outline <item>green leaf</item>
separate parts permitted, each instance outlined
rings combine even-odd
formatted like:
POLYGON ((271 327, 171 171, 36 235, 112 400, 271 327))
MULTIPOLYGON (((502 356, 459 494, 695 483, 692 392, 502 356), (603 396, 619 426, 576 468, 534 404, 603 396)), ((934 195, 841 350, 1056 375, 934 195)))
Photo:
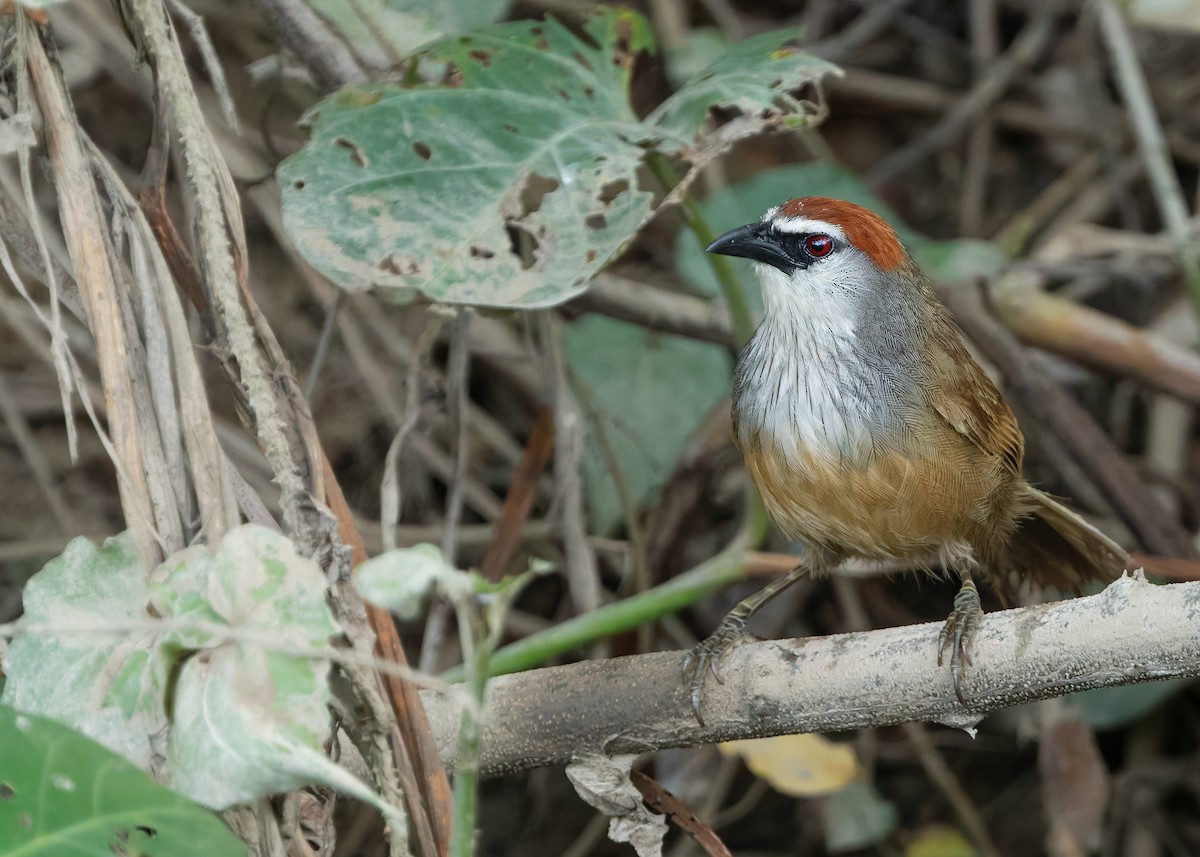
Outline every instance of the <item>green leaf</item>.
POLYGON ((1139 719, 1190 685, 1193 681, 1189 679, 1172 679, 1142 684, 1093 689, 1070 695, 1069 700, 1079 707, 1083 720, 1097 730, 1105 730, 1123 727, 1139 719))
POLYGON ((723 31, 716 27, 691 27, 681 35, 679 44, 668 50, 664 44, 666 72, 671 83, 676 86, 681 86, 697 75, 720 56, 726 49, 728 45, 723 31))
POLYGON ((452 69, 443 84, 407 86, 392 84, 352 87, 322 102, 306 118, 313 128, 309 144, 279 167, 285 226, 306 260, 344 288, 384 287, 403 300, 420 293, 439 301, 522 308, 554 306, 585 290, 588 280, 622 249, 652 213, 652 193, 639 186, 639 172, 649 152, 675 156, 703 148, 709 153, 729 143, 718 134, 710 144, 700 137, 710 105, 729 102, 756 115, 739 127, 749 133, 793 105, 781 96, 787 88, 831 72, 834 67, 778 47, 796 32, 773 33, 736 47, 642 121, 628 102, 632 53, 654 47, 645 19, 632 11, 605 9, 589 18, 580 37, 553 20, 504 24, 427 46, 419 56, 452 69))
MULTIPOLYGON (((973 239, 937 241, 925 238, 906 225, 894 211, 874 197, 853 173, 840 167, 818 163, 812 163, 766 170, 739 184, 724 186, 700 205, 706 220, 719 232, 759 220, 768 208, 795 196, 826 196, 843 199, 866 207, 881 215, 892 225, 901 241, 930 277, 937 281, 948 281, 995 273, 1006 264, 1006 256, 991 243, 973 239)), ((676 243, 676 260, 679 271, 703 293, 714 295, 719 293, 718 285, 696 237, 690 232, 681 232, 676 243)), ((743 272, 743 283, 755 282, 751 261, 732 258, 731 262, 743 272)), ((751 290, 756 310, 761 311, 761 299, 756 290, 751 290)))
POLYGON ((898 814, 895 805, 881 796, 870 782, 858 781, 831 795, 824 800, 823 807, 826 847, 830 853, 841 853, 865 848, 879 843, 895 829, 898 822, 898 814))
POLYGON ((153 782, 147 775, 102 746, 51 720, 19 712, 0 704, 0 848, 0 855, 11 857, 110 857, 114 854, 149 855, 156 857, 234 857, 247 851, 219 819, 187 799, 153 782))
POLYGON ((666 481, 687 438, 710 410, 728 395, 732 360, 722 347, 646 330, 638 326, 598 316, 585 316, 568 327, 565 343, 565 356, 576 378, 582 383, 585 409, 596 412, 588 454, 582 460, 593 526, 600 532, 611 531, 623 518, 615 483, 604 456, 600 453, 595 432, 603 431, 617 461, 633 502, 641 505, 666 481))
MULTIPOLYGON (((166 727, 165 696, 172 658, 157 645, 157 633, 150 629, 119 634, 89 634, 17 633, 4 660, 8 676, 2 701, 21 710, 53 718, 67 724, 147 770, 152 756, 150 737, 166 727)), ((24 623, 73 630, 92 628, 99 631, 115 622, 149 622, 147 576, 128 532, 106 540, 100 549, 85 538, 74 539, 61 554, 30 579, 23 592, 24 623)))

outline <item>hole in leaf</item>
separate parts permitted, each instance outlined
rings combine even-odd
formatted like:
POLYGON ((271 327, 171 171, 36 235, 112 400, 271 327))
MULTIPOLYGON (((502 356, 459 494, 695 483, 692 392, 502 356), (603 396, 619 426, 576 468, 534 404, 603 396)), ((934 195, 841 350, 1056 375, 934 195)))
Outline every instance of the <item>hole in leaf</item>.
POLYGON ((594 99, 595 91, 593 87, 589 85, 584 85, 582 89, 585 96, 589 99, 594 99))
POLYGON ((138 832, 149 838, 155 838, 157 835, 157 830, 148 826, 140 825, 134 829, 138 832))
POLYGON ((580 52, 576 51, 571 56, 582 66, 589 71, 592 70, 592 66, 584 56, 580 52))
POLYGON ((432 150, 428 145, 420 141, 415 141, 412 145, 413 152, 424 161, 430 161, 432 154, 432 150))
POLYGON ((554 92, 558 95, 564 100, 570 101, 570 97, 566 90, 561 88, 555 88, 554 92))
POLYGON ((629 182, 624 179, 619 179, 607 183, 602 187, 598 195, 598 199, 606 205, 610 203, 619 196, 629 189, 629 182))
POLYGON ((461 86, 464 81, 463 73, 459 65, 452 61, 448 61, 445 65, 442 80, 442 86, 450 88, 456 88, 461 86))
POLYGON ((475 245, 470 247, 470 254, 473 258, 490 259, 494 257, 495 253, 486 248, 475 245))
POLYGON ((518 133, 518 129, 517 126, 507 122, 501 124, 502 129, 508 131, 512 133, 518 133))
POLYGON ((606 225, 606 220, 603 214, 596 213, 587 216, 585 219, 585 224, 592 229, 603 229, 606 225))
POLYGON ((485 68, 489 67, 491 62, 491 52, 486 50, 479 49, 470 50, 469 56, 479 62, 485 68))
POLYGON ((345 137, 338 136, 334 141, 334 145, 345 149, 350 152, 350 157, 354 164, 361 168, 367 166, 367 159, 362 147, 345 137))
POLYGON ((10 800, 14 798, 16 793, 15 788, 8 783, 0 782, 0 800, 10 800))
POLYGON ((549 42, 544 36, 542 28, 540 26, 531 27, 530 33, 536 37, 535 46, 538 50, 547 50, 549 47, 549 42))
POLYGON ((585 255, 585 262, 588 264, 592 263, 595 259, 597 255, 595 249, 589 249, 585 255))
POLYGON ((528 270, 534 266, 537 260, 537 252, 539 243, 535 235, 527 229, 519 225, 510 225, 507 230, 510 238, 510 249, 520 259, 522 270, 528 270))
POLYGON ((535 173, 528 176, 520 198, 521 202, 520 217, 524 217, 539 210, 545 197, 559 188, 560 184, 557 180, 539 175, 535 173))
POLYGON ((298 190, 302 189, 306 186, 306 182, 302 180, 297 180, 293 183, 293 187, 298 190))

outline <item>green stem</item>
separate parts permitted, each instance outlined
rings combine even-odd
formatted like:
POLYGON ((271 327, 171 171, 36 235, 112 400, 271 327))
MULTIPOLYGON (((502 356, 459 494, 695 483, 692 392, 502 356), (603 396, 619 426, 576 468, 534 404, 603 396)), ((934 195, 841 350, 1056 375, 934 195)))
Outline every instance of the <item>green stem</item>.
MULTIPOLYGON (((635 596, 612 603, 565 621, 500 649, 491 657, 488 669, 493 676, 532 668, 555 656, 571 651, 603 637, 623 632, 688 606, 745 577, 743 555, 748 545, 758 543, 765 534, 768 519, 759 506, 748 510, 746 527, 727 548, 694 568, 661 585, 635 596)), ((456 667, 441 676, 448 681, 463 681, 463 667, 456 667)))
MULTIPOLYGON (((718 281, 728 308, 739 346, 748 341, 755 329, 753 315, 740 282, 727 257, 715 254, 704 254, 718 281)), ((702 247, 708 247, 717 236, 705 219, 698 203, 688 195, 682 199, 681 209, 686 223, 698 238, 702 247)), ((680 178, 666 157, 659 153, 652 153, 646 158, 647 165, 668 192, 679 184, 680 178)))
POLYGON ((453 790, 453 816, 449 857, 473 857, 475 841, 475 825, 477 813, 480 749, 482 731, 477 712, 483 710, 486 686, 489 676, 489 664, 494 646, 494 638, 485 632, 478 615, 472 616, 473 610, 467 606, 457 611, 460 628, 470 629, 462 632, 467 664, 467 678, 469 691, 477 704, 475 708, 464 706, 460 727, 458 758, 455 767, 453 790))

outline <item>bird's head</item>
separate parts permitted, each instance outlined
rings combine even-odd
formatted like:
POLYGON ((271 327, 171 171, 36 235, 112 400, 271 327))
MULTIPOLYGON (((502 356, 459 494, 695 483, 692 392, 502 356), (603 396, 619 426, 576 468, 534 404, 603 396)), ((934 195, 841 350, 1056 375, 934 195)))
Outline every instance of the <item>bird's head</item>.
POLYGON ((857 300, 883 289, 916 281, 920 276, 890 225, 881 216, 853 203, 825 197, 803 197, 790 200, 767 211, 760 221, 724 233, 707 247, 708 252, 753 259, 765 292, 768 310, 790 307, 807 308, 815 301, 857 300))

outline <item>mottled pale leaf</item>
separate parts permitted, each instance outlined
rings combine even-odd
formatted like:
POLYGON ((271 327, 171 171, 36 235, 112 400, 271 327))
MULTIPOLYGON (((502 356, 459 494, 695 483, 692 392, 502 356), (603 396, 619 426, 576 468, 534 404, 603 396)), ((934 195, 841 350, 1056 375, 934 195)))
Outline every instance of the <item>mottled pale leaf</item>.
POLYGON ((412 547, 392 550, 363 562, 356 570, 353 581, 355 588, 364 599, 397 614, 402 618, 410 621, 417 618, 426 595, 436 586, 454 593, 449 597, 452 602, 475 593, 475 587, 469 575, 457 569, 446 561, 440 549, 430 544, 421 544, 412 547))
POLYGON ((15 635, 4 661, 7 677, 2 701, 24 712, 51 717, 67 724, 143 768, 148 768, 152 754, 151 738, 166 726, 165 695, 172 658, 157 645, 158 635, 150 630, 125 631, 121 634, 95 633, 115 623, 149 622, 147 574, 137 554, 133 539, 126 533, 106 540, 101 548, 84 538, 74 539, 63 552, 29 580, 23 592, 24 621, 41 629, 15 635), (91 634, 66 633, 91 628, 91 634))
POLYGON ((861 775, 862 771, 852 746, 846 743, 832 741, 819 734, 796 734, 759 739, 732 741, 718 745, 722 753, 741 757, 752 772, 785 794, 801 797, 829 795, 845 787, 861 775))
POLYGON ((689 434, 695 430, 705 415, 729 393, 731 362, 728 351, 718 346, 645 330, 638 326, 599 316, 584 316, 567 329, 565 353, 573 372, 582 384, 585 410, 592 418, 587 452, 582 461, 593 525, 600 531, 611 531, 622 519, 622 510, 613 475, 600 447, 598 432, 603 431, 619 467, 633 503, 641 504, 654 494, 667 479, 689 434))
POLYGON ((156 857, 235 857, 247 852, 219 818, 187 799, 153 782, 150 777, 111 751, 53 720, 22 713, 0 704, 0 836, 0 854, 27 857, 94 857, 98 855, 152 855, 156 857))
POLYGON ((832 71, 832 67, 780 47, 795 31, 762 36, 731 50, 643 121, 632 111, 627 90, 633 53, 654 47, 646 21, 632 11, 606 9, 586 20, 582 37, 554 21, 509 23, 430 44, 419 55, 432 62, 449 64, 450 74, 442 84, 379 84, 348 89, 323 102, 309 114, 312 140, 279 168, 285 223, 296 246, 314 266, 345 288, 383 287, 404 300, 418 292, 439 301, 526 308, 554 305, 573 297, 630 240, 652 213, 652 193, 641 186, 647 154, 679 155, 695 148, 711 105, 725 103, 752 112, 749 130, 790 106, 782 97, 787 88, 832 71))
POLYGON ((245 525, 227 533, 216 552, 199 545, 172 555, 150 575, 140 564, 128 534, 109 540, 101 550, 80 538, 30 580, 25 591, 26 618, 7 655, 4 702, 69 723, 144 768, 164 771, 173 786, 199 802, 218 808, 318 781, 373 799, 366 788, 325 758, 321 747, 329 732, 327 661, 311 653, 323 650, 337 629, 325 600, 326 579, 313 560, 299 555, 288 538, 263 526, 245 525), (64 633, 84 627, 102 631, 116 623, 143 623, 146 629, 97 634, 64 633), (169 692, 172 716, 165 718, 169 692))
POLYGON ((321 748, 330 731, 328 661, 305 653, 323 649, 337 629, 325 600, 325 577, 312 559, 298 555, 290 539, 265 527, 246 525, 229 532, 215 553, 200 545, 171 556, 154 574, 154 603, 165 616, 211 623, 213 627, 165 632, 164 643, 197 652, 185 660, 177 678, 166 769, 170 785, 210 807, 221 808, 314 782, 329 782, 337 773, 321 748), (248 631, 272 644, 269 652, 252 639, 229 639, 221 632, 225 629, 248 631))

